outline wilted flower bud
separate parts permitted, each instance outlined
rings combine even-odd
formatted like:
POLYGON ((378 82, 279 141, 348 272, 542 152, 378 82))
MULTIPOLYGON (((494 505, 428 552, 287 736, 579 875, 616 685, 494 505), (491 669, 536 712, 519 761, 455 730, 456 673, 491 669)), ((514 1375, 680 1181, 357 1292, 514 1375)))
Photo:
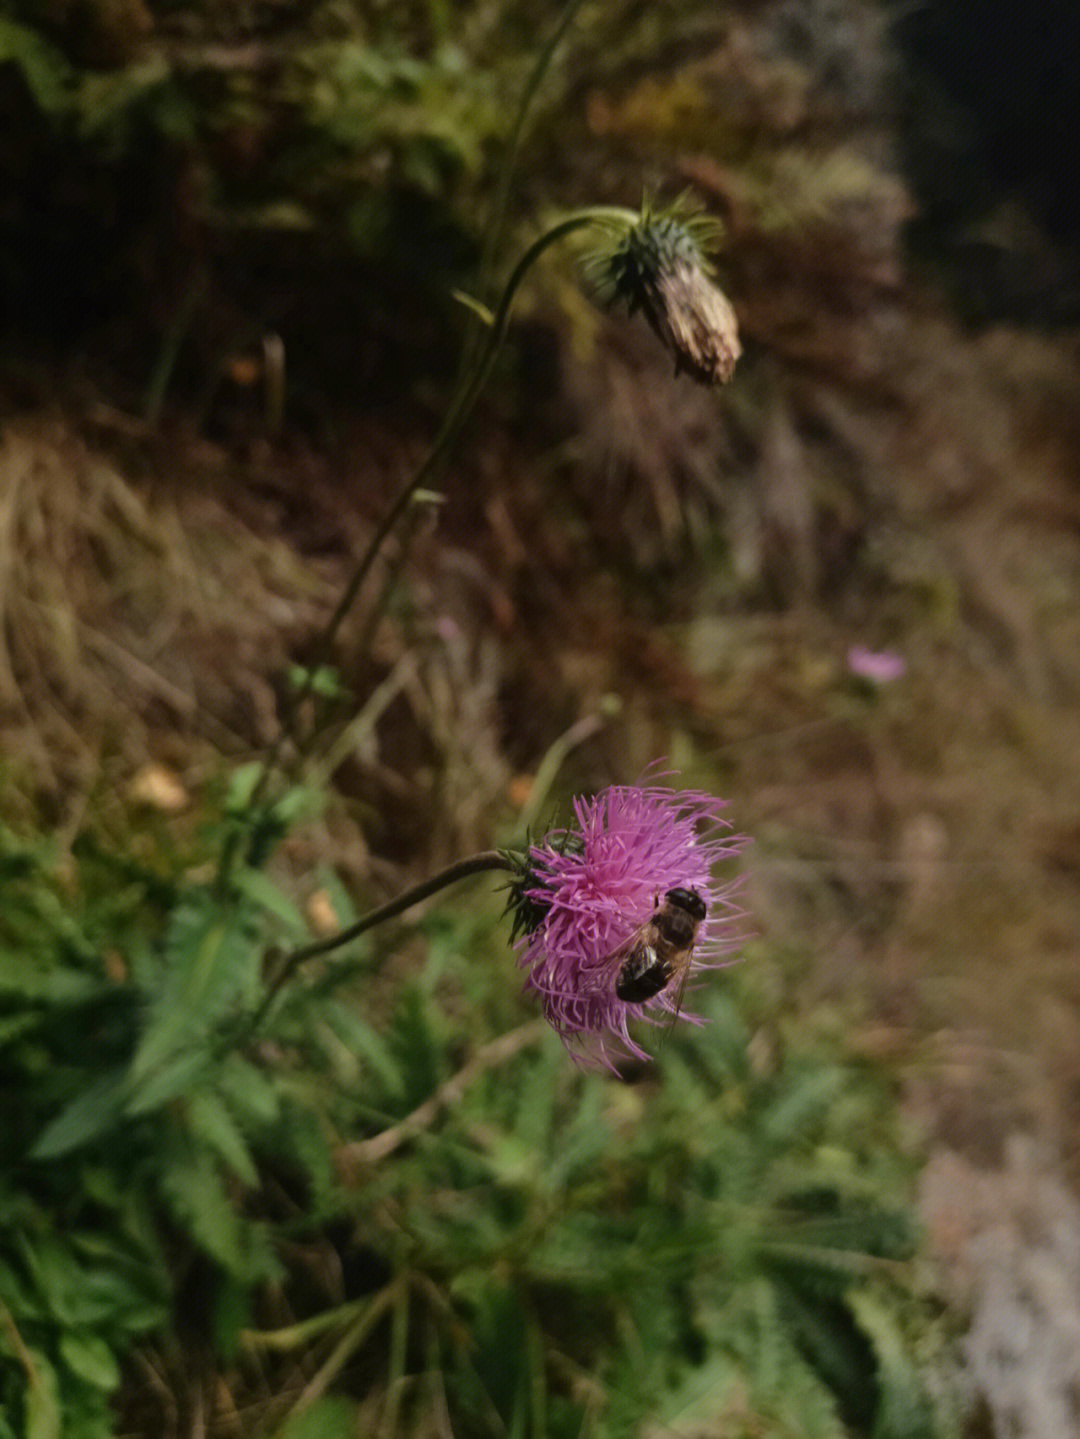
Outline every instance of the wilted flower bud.
POLYGON ((728 382, 741 353, 735 313, 729 301, 709 277, 711 271, 702 250, 715 242, 720 230, 719 222, 693 213, 679 201, 670 211, 652 214, 646 204, 636 224, 612 221, 607 227, 611 243, 586 257, 587 270, 605 300, 626 300, 631 314, 640 309, 675 359, 676 374, 684 370, 703 385, 728 382))

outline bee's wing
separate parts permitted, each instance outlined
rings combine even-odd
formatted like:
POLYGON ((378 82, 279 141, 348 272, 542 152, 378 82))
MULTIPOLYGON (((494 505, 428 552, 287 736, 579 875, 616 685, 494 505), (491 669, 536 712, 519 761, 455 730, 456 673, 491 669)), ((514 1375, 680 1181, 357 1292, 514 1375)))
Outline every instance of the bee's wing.
POLYGON ((645 935, 652 921, 653 915, 649 915, 640 925, 636 926, 634 930, 605 956, 601 963, 605 970, 617 962, 621 964, 645 935))
POLYGON ((693 951, 691 947, 682 961, 680 971, 675 980, 668 985, 661 994, 670 999, 670 1007, 664 1015, 658 1018, 657 1022, 663 1029, 657 1049, 658 1055, 678 1018, 682 1008, 688 979, 691 971, 693 951))
MULTIPOLYGON (((687 983, 692 967, 692 950, 687 953, 685 960, 682 963, 681 971, 675 982, 672 1000, 671 1022, 673 1023, 678 1017, 682 1009, 687 983)), ((669 983, 668 990, 673 989, 669 983)))

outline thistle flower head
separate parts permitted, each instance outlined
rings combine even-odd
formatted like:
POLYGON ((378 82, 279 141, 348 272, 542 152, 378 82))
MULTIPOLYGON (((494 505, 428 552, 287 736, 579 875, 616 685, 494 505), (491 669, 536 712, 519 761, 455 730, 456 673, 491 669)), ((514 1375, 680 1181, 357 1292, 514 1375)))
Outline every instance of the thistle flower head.
POLYGON ((616 217, 604 224, 608 242, 585 257, 586 270, 604 302, 626 301, 631 315, 640 309, 657 335, 674 355, 676 374, 684 370, 703 385, 729 381, 741 352, 735 313, 728 299, 709 278, 713 270, 704 255, 715 248, 721 232, 720 222, 699 212, 683 197, 665 210, 654 210, 645 202, 636 223, 616 217))
POLYGON ((653 1019, 676 1013, 677 1001, 673 984, 642 1004, 619 999, 615 988, 628 946, 648 924, 670 890, 694 890, 706 904, 707 916, 699 928, 690 963, 691 972, 717 966, 740 940, 733 925, 740 913, 731 898, 733 883, 716 881, 713 867, 736 854, 747 841, 731 834, 721 812, 724 802, 704 793, 652 786, 616 786, 574 802, 575 827, 554 832, 529 848, 510 887, 521 966, 527 971, 525 990, 539 994, 545 1015, 576 1059, 613 1067, 612 1053, 648 1057, 629 1035, 628 1020, 651 1012, 653 1019))

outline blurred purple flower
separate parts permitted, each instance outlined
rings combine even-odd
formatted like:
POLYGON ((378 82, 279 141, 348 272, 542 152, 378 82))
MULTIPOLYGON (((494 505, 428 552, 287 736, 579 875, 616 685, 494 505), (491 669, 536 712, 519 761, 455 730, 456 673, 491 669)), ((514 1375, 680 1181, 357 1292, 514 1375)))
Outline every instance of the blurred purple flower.
POLYGON ((741 912, 731 898, 734 882, 716 882, 713 867, 737 854, 748 841, 732 834, 721 814, 726 802, 704 793, 659 787, 618 786, 574 801, 576 828, 555 831, 528 850, 526 875, 519 887, 520 963, 528 972, 524 989, 540 995, 545 1015, 579 1063, 613 1065, 612 1053, 649 1057, 630 1037, 627 1021, 649 1010, 674 1013, 675 997, 666 990, 641 1005, 618 999, 615 986, 627 943, 672 888, 696 889, 708 908, 693 953, 691 972, 717 966, 742 938, 733 927, 741 912))
POLYGON ((874 652, 863 646, 852 646, 848 652, 848 667, 851 673, 874 684, 887 684, 900 678, 906 673, 907 664, 904 658, 895 652, 887 651, 874 652))

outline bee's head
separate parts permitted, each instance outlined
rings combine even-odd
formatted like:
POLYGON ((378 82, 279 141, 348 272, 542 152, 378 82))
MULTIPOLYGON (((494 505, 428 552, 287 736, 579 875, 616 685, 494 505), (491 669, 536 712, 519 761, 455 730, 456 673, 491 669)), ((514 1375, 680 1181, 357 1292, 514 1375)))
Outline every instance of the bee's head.
POLYGON ((683 909, 697 922, 705 921, 708 906, 696 890, 678 887, 666 892, 665 899, 670 905, 683 909))

